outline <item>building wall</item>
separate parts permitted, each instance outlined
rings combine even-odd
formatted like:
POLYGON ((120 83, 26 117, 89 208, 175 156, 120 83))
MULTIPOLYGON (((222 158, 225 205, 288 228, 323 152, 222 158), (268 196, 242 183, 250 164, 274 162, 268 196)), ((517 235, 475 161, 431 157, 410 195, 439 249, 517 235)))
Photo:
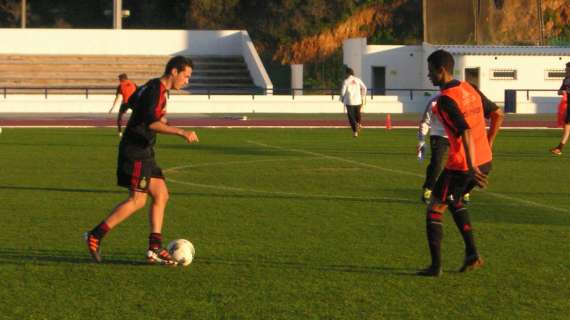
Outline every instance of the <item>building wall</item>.
MULTIPOLYGON (((461 46, 460 51, 466 48, 474 53, 452 52, 456 62, 454 76, 460 80, 465 80, 465 68, 479 68, 479 84, 482 91, 492 100, 499 104, 504 104, 505 89, 533 89, 546 91, 521 91, 517 93, 517 112, 524 113, 551 113, 556 111, 556 106, 559 100, 556 91, 560 86, 562 79, 548 79, 546 74, 549 69, 563 72, 566 62, 570 61, 570 50, 560 49, 560 55, 552 54, 552 49, 532 48, 533 52, 529 52, 529 47, 524 48, 525 53, 517 53, 515 47, 510 47, 500 54, 485 53, 486 48, 482 46, 475 47, 461 46), (493 76, 495 71, 516 70, 516 80, 498 79, 493 76)), ((438 88, 433 86, 427 77, 427 57, 438 47, 427 44, 421 46, 367 45, 361 56, 362 74, 362 79, 369 88, 373 87, 372 67, 377 66, 384 66, 386 70, 386 88, 390 89, 407 88, 426 89, 425 96, 438 88)), ((352 53, 351 60, 358 60, 354 55, 358 50, 344 50, 352 53)), ((346 46, 362 42, 362 38, 358 38, 359 42, 345 42, 346 46)), ((401 95, 402 92, 387 91, 386 94, 401 95)), ((497 52, 497 46, 492 48, 497 52)))

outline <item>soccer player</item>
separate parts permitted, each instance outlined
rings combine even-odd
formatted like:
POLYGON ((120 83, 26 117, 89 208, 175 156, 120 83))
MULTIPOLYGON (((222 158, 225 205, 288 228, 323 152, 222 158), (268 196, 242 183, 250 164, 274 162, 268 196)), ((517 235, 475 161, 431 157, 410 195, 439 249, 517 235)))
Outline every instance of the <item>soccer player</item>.
POLYGON ((111 113, 121 98, 122 100, 119 110, 117 120, 117 124, 118 132, 119 136, 122 136, 122 117, 127 111, 130 107, 128 103, 131 96, 135 91, 136 87, 135 83, 128 79, 127 73, 121 73, 118 77, 120 83, 117 88, 116 92, 116 96, 112 106, 108 113, 111 113))
POLYGON ((566 75, 558 92, 558 96, 559 95, 563 96, 563 100, 562 103, 566 102, 566 107, 565 116, 562 117, 563 127, 563 131, 561 139, 559 144, 557 147, 550 149, 551 153, 557 155, 561 155, 563 148, 567 142, 570 135, 570 108, 568 108, 569 102, 568 92, 570 91, 570 62, 566 63, 566 67, 565 71, 566 75))
POLYGON ((155 161, 154 156, 154 148, 157 133, 181 136, 187 143, 199 142, 195 131, 188 131, 168 125, 164 120, 166 111, 166 95, 169 89, 179 89, 185 86, 188 82, 192 72, 193 64, 190 59, 182 56, 175 56, 167 64, 163 75, 159 78, 149 80, 146 84, 138 88, 131 98, 131 102, 134 106, 133 111, 119 145, 117 169, 117 184, 130 190, 127 198, 118 204, 108 216, 90 231, 85 234, 88 251, 96 262, 101 262, 100 248, 102 240, 107 233, 140 209, 144 207, 149 194, 152 200, 149 210, 150 233, 147 260, 151 263, 171 265, 175 264, 168 252, 162 245, 162 225, 169 194, 162 171, 155 161))
POLYGON ((442 125, 433 113, 432 109, 440 95, 438 94, 429 100, 423 113, 420 122, 418 130, 418 142, 416 150, 419 156, 422 151, 422 158, 425 144, 425 140, 429 131, 429 139, 431 152, 429 164, 426 168, 426 175, 424 183, 422 187, 422 193, 421 200, 426 204, 428 204, 431 198, 432 191, 435 185, 437 179, 443 170, 444 160, 444 156, 449 147, 449 141, 442 125))
POLYGON ((474 186, 485 187, 488 182, 488 175, 491 169, 492 157, 492 146, 504 118, 502 111, 485 97, 480 91, 466 82, 461 82, 453 78, 454 60, 451 54, 443 50, 437 50, 428 57, 428 77, 434 85, 440 87, 440 96, 433 111, 437 116, 444 126, 450 145, 447 162, 444 170, 437 180, 431 201, 427 208, 426 217, 426 226, 427 236, 432 262, 430 266, 418 272, 418 275, 429 276, 438 276, 442 275, 441 252, 441 242, 443 235, 442 217, 445 210, 449 209, 465 243, 465 258, 460 272, 469 271, 483 266, 483 261, 477 250, 473 234, 473 230, 467 208, 463 204, 463 194, 468 193, 474 186), (487 132, 484 114, 488 113, 491 120, 489 132, 487 132))
POLYGON ((357 137, 362 128, 361 121, 361 109, 365 102, 367 89, 364 83, 358 78, 354 76, 354 71, 350 68, 346 66, 345 71, 346 78, 343 83, 341 91, 340 99, 346 107, 348 119, 353 133, 353 137, 357 137))

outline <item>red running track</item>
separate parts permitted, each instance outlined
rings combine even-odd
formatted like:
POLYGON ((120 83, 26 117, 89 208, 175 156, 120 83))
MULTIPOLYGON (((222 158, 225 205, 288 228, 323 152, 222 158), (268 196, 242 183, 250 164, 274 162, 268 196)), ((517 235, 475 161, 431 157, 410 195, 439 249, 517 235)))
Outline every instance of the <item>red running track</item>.
MULTIPOLYGON (((331 127, 347 127, 349 123, 345 120, 333 119, 263 119, 243 120, 235 118, 204 118, 176 117, 170 119, 170 123, 175 126, 194 127, 308 127, 331 127)), ((42 118, 41 116, 33 117, 28 116, 3 118, 0 114, 0 127, 116 127, 116 120, 113 118, 101 118, 84 116, 75 118, 65 117, 50 117, 42 118)), ((505 120, 503 127, 520 128, 556 128, 556 123, 554 115, 552 120, 505 120)), ((405 127, 416 127, 419 122, 415 120, 392 120, 392 128, 405 127)), ((385 127, 387 121, 383 120, 363 120, 363 127, 385 127)))

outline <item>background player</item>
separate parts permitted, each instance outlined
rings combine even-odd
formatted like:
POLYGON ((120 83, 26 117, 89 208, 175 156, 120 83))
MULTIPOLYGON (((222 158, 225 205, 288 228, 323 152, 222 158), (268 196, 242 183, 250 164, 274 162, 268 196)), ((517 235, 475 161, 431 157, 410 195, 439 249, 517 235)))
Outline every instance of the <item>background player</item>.
POLYGON ((346 78, 343 83, 341 91, 340 99, 346 107, 348 118, 354 137, 358 137, 362 127, 361 122, 361 109, 365 102, 367 89, 364 83, 358 78, 354 76, 354 71, 350 68, 346 66, 345 71, 346 78))
POLYGON ((167 250, 162 247, 162 225, 169 194, 161 168, 156 163, 154 157, 154 147, 156 140, 156 133, 175 135, 182 137, 187 143, 198 142, 198 137, 194 131, 186 131, 180 128, 169 126, 165 121, 167 91, 173 88, 180 89, 187 84, 191 75, 193 65, 191 60, 182 56, 175 56, 167 63, 164 73, 160 78, 152 79, 138 89, 131 98, 134 108, 119 146, 117 169, 117 184, 130 190, 127 198, 116 206, 110 214, 99 224, 85 235, 88 249, 95 262, 101 262, 100 248, 102 239, 107 233, 144 206, 149 194, 152 200, 149 210, 149 217, 150 231, 147 257, 148 263, 175 264, 167 250))
POLYGON ((116 96, 112 106, 109 112, 110 114, 118 103, 120 99, 122 99, 117 118, 117 124, 118 132, 119 136, 122 136, 122 117, 127 111, 130 107, 128 103, 131 96, 135 91, 136 87, 135 83, 128 79, 127 73, 121 73, 118 77, 120 83, 116 91, 116 96))
POLYGON ((564 110, 560 110, 563 129, 562 137, 558 146, 549 150, 556 155, 561 155, 563 148, 567 142, 570 135, 570 111, 568 107, 568 102, 569 98, 568 95, 568 91, 570 91, 570 62, 567 62, 565 71, 566 75, 557 94, 562 96, 562 101, 560 107, 564 110))

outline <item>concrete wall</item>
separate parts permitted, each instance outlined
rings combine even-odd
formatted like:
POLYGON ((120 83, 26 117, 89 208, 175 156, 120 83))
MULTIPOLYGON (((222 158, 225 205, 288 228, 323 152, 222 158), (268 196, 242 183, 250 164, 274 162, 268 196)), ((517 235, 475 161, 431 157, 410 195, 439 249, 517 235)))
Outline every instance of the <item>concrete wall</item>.
MULTIPOLYGON (((338 95, 332 96, 323 95, 315 96, 277 96, 223 95, 172 95, 168 102, 168 113, 249 113, 253 112, 262 113, 344 113, 344 107, 340 101, 338 95)), ((0 96, 0 114, 5 113, 104 113, 108 111, 114 99, 114 95, 91 95, 87 98, 79 95, 64 95, 50 94, 47 99, 42 95, 9 95, 5 98, 0 96)), ((366 113, 391 113, 418 112, 425 104, 423 97, 419 97, 413 101, 408 100, 400 101, 396 96, 376 96, 372 99, 368 97, 368 102, 362 110, 366 113)))
POLYGON ((272 83, 246 31, 236 30, 131 30, 91 29, 11 29, 0 29, 0 54, 61 55, 199 55, 230 56, 242 56, 247 65, 255 85, 263 88, 272 89, 272 83))

